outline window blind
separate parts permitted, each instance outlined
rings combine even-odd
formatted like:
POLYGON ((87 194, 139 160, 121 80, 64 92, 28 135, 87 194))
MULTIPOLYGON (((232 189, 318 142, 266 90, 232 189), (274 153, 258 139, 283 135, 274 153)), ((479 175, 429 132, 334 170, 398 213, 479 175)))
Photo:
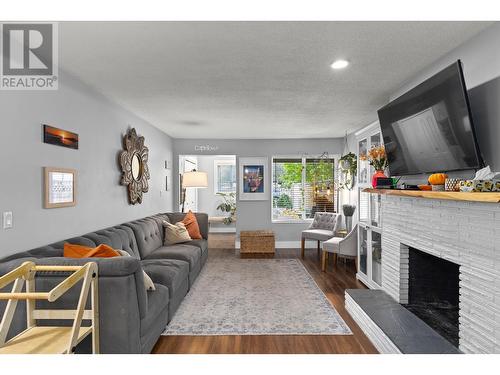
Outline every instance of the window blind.
POLYGON ((309 158, 286 158, 278 157, 273 159, 272 167, 273 177, 273 183, 272 216, 273 220, 301 220, 314 217, 315 212, 336 212, 336 201, 335 176, 334 170, 335 166, 334 158, 323 158, 319 159, 309 158))

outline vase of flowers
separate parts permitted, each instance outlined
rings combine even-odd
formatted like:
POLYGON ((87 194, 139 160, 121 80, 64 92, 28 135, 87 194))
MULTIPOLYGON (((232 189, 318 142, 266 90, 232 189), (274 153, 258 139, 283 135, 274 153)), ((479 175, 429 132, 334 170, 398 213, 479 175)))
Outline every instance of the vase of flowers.
POLYGON ((381 146, 375 146, 371 148, 368 152, 368 159, 371 166, 373 166, 376 172, 372 177, 372 187, 376 187, 377 183, 377 179, 381 177, 387 177, 384 172, 388 165, 387 158, 384 146, 380 145, 381 146))

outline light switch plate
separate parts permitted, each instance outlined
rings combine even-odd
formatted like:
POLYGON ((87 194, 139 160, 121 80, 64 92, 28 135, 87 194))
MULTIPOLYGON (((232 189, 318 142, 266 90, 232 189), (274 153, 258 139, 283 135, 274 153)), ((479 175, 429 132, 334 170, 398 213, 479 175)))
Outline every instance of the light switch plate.
POLYGON ((3 229, 11 229, 13 226, 13 215, 12 211, 5 211, 7 212, 3 212, 3 229))

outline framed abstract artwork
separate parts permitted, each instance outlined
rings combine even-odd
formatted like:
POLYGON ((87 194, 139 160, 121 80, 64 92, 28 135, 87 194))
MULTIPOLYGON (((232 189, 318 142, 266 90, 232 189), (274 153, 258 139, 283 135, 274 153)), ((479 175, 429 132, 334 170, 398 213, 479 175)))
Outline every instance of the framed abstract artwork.
POLYGON ((270 177, 268 171, 268 158, 264 157, 247 157, 243 158, 239 158, 239 200, 269 200, 269 195, 268 191, 270 182, 269 179, 270 177))
POLYGON ((44 208, 55 208, 75 206, 76 204, 76 170, 63 168, 44 167, 44 208))

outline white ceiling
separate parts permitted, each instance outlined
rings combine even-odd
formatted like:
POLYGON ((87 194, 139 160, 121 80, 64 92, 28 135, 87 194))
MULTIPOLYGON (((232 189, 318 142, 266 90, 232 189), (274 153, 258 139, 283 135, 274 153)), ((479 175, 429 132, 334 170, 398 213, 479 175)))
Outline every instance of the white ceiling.
POLYGON ((414 75, 440 57, 491 24, 484 22, 102 22, 62 22, 59 28, 61 68, 73 74, 108 97, 176 138, 318 138, 343 136, 346 130, 355 130, 376 119, 376 110, 387 102, 388 96, 414 75), (348 59, 351 63, 347 69, 335 72, 328 66, 337 58, 348 59))

